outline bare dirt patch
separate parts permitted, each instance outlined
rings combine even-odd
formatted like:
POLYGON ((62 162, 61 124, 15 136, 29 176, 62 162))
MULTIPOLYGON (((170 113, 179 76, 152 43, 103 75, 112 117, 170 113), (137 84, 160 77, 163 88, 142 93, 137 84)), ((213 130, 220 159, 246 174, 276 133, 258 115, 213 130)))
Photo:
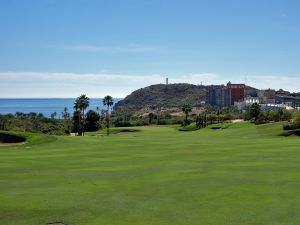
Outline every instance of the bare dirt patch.
POLYGON ((245 121, 242 119, 234 119, 236 120, 231 120, 231 123, 237 123, 245 121))

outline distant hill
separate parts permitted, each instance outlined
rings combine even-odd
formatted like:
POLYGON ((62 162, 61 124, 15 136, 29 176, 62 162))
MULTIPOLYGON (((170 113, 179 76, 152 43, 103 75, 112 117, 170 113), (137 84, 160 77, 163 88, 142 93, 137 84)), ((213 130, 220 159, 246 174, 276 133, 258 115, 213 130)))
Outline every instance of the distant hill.
POLYGON ((300 105, 300 92, 296 93, 291 93, 291 92, 280 89, 281 90, 276 91, 276 100, 279 102, 288 102, 297 103, 295 104, 300 105))
POLYGON ((143 88, 139 89, 135 91, 129 95, 124 99, 115 104, 114 110, 119 111, 124 111, 133 113, 139 111, 150 111, 155 109, 159 109, 179 107, 187 103, 196 106, 201 104, 201 101, 205 101, 206 91, 205 86, 188 84, 184 83, 180 83, 176 84, 169 84, 166 88, 166 85, 162 84, 153 85, 143 88))
MULTIPOLYGON (((159 110, 165 110, 172 109, 172 111, 181 111, 181 107, 185 104, 191 104, 193 107, 200 106, 201 102, 206 100, 206 90, 208 86, 188 84, 186 83, 178 83, 176 84, 169 84, 166 88, 166 84, 161 84, 153 85, 143 88, 137 90, 132 93, 126 97, 122 100, 115 104, 114 109, 115 111, 142 114, 146 112, 154 111, 159 110)), ((246 86, 246 95, 256 97, 259 90, 250 86, 246 86)))

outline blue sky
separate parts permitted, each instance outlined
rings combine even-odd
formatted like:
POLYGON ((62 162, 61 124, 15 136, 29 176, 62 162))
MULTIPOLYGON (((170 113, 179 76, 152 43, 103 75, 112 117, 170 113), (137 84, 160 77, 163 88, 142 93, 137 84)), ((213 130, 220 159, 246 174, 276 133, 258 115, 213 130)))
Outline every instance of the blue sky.
POLYGON ((245 82, 259 88, 282 88, 293 91, 300 91, 300 0, 253 0, 249 1, 227 0, 83 0, 0 0, 0 97, 75 97, 83 92, 92 97, 102 97, 107 94, 122 98, 134 90, 151 84, 162 83, 167 76, 171 83, 178 82, 213 84, 229 82, 245 82))

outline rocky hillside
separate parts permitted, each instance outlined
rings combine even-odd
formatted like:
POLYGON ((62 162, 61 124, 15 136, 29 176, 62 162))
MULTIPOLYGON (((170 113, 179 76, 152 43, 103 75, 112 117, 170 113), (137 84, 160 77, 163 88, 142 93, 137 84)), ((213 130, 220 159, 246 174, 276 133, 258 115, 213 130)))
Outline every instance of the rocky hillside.
POLYGON ((189 84, 182 83, 180 84, 169 84, 166 88, 166 85, 162 84, 154 85, 143 88, 135 91, 129 95, 124 99, 120 101, 115 105, 114 110, 119 111, 124 111, 133 113, 161 109, 181 107, 184 104, 190 104, 194 106, 200 105, 201 101, 205 101, 205 86, 201 86, 189 84))

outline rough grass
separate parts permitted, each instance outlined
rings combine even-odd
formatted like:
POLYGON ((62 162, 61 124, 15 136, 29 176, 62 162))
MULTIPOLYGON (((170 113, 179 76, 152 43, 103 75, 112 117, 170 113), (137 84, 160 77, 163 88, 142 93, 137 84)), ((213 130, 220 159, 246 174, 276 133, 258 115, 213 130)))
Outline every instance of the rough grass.
MULTIPOLYGON (((121 127, 123 128, 110 128, 109 131, 110 134, 128 133, 136 132, 140 132, 141 131, 140 129, 130 128, 125 128, 121 127)), ((91 136, 101 135, 105 135, 107 134, 107 130, 105 129, 100 130, 95 132, 86 132, 86 134, 84 135, 91 136)))
POLYGON ((25 143, 28 145, 37 145, 54 141, 57 139, 55 138, 57 137, 48 135, 37 133, 32 133, 16 132, 0 131, 0 133, 6 134, 19 137, 23 139, 27 142, 25 143))
POLYGON ((254 125, 246 123, 237 123, 219 132, 207 128, 192 132, 181 132, 171 127, 138 127, 142 131, 106 137, 91 136, 87 137, 56 137, 32 134, 27 134, 31 141, 26 146, 0 147, 0 224, 9 225, 38 225, 59 222, 70 225, 128 224, 157 225, 164 224, 181 225, 295 225, 300 224, 300 138, 279 136, 283 124, 254 125))
POLYGON ((199 127, 194 123, 191 124, 186 126, 181 126, 177 129, 180 131, 194 131, 199 130, 199 127))
POLYGON ((222 123, 218 124, 210 125, 209 128, 213 130, 220 130, 229 128, 232 124, 233 123, 222 123))

